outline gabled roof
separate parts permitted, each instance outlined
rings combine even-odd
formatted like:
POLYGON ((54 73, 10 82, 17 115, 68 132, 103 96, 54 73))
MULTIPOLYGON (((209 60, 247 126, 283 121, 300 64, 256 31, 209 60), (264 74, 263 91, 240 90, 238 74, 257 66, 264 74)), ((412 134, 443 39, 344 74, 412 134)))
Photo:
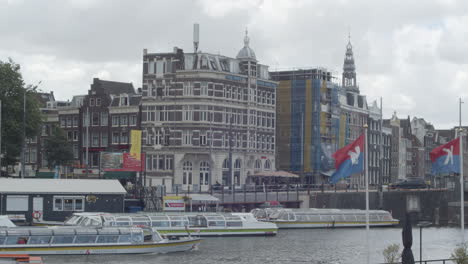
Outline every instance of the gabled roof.
POLYGON ((31 193, 38 193, 77 194, 126 194, 126 191, 118 180, 105 180, 73 179, 13 179, 10 178, 6 179, 0 179, 0 193, 16 193, 20 194, 31 193))
POLYGON ((93 78, 93 83, 91 88, 95 88, 99 87, 103 89, 105 94, 111 95, 110 94, 116 95, 123 94, 135 94, 135 90, 132 83, 117 82, 113 81, 101 80, 98 78, 93 78))
MULTIPOLYGON (((141 95, 139 94, 135 95, 130 95, 128 96, 129 102, 128 106, 139 106, 141 99, 141 95)), ((120 96, 116 96, 112 98, 111 107, 115 107, 120 106, 120 101, 121 97, 120 96)))

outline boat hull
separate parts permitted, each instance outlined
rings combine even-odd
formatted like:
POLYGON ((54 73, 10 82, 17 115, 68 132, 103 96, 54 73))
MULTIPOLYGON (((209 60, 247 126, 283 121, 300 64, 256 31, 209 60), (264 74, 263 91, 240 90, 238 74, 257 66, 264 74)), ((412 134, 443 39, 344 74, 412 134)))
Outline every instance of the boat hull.
POLYGON ((187 240, 178 240, 159 243, 127 244, 103 244, 83 245, 69 244, 56 246, 58 245, 22 246, 4 246, 0 248, 0 254, 18 254, 41 255, 93 255, 116 254, 152 254, 176 252, 187 251, 194 249, 200 243, 200 239, 189 239, 187 240))
MULTIPOLYGON (((295 229, 318 228, 343 228, 362 227, 366 227, 366 222, 306 222, 284 221, 269 221, 277 225, 279 229, 295 229)), ((400 223, 397 221, 390 221, 386 222, 370 222, 369 225, 371 227, 384 227, 395 226, 400 223)))

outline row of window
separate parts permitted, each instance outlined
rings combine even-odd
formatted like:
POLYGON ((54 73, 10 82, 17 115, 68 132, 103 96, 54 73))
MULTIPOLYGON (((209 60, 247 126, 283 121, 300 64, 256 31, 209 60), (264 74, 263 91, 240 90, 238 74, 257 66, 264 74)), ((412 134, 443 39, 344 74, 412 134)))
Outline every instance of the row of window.
POLYGON ((169 171, 173 170, 173 156, 171 155, 155 155, 149 154, 147 155, 146 156, 146 170, 149 171, 169 171))
POLYGON ((261 104, 272 105, 276 104, 275 92, 261 89, 250 88, 250 89, 232 85, 220 83, 202 82, 177 82, 172 86, 160 83, 156 83, 156 80, 155 83, 148 83, 143 85, 142 92, 144 97, 148 96, 151 97, 159 97, 164 96, 171 97, 177 94, 176 90, 182 90, 182 96, 213 96, 219 98, 223 98, 231 100, 243 101, 247 101, 247 100, 261 104))
MULTIPOLYGON (((53 196, 53 211, 84 211, 85 197, 83 196, 53 196)), ((25 195, 8 195, 6 203, 7 203, 6 210, 9 211, 29 211, 29 197, 25 195)))
POLYGON ((120 235, 74 235, 36 236, 7 236, 9 237, 0 236, 0 245, 7 244, 5 245, 25 244, 32 245, 57 244, 78 244, 101 243, 120 243, 139 242, 143 242, 143 237, 136 234, 132 236, 131 234, 122 234, 120 235))

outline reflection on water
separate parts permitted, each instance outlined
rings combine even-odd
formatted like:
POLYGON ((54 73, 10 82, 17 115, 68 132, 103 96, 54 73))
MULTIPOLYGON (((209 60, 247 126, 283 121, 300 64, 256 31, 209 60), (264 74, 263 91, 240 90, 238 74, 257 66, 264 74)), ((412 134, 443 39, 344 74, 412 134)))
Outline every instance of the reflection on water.
MULTIPOLYGON (((91 264, 124 263, 140 264, 159 263, 197 263, 212 264, 227 263, 231 264, 238 263, 333 263, 365 263, 366 256, 365 241, 365 229, 306 229, 302 230, 279 230, 277 237, 231 237, 205 238, 197 251, 157 255, 125 255, 103 256, 52 256, 44 257, 46 264, 59 263, 87 263, 91 264)), ((423 228, 423 259, 433 259, 448 258, 454 248, 461 240, 460 230, 455 228, 431 228, 423 228)), ((382 251, 388 244, 399 243, 402 250, 401 237, 401 228, 376 228, 370 230, 371 257, 372 263, 383 263, 382 251)), ((413 252, 415 260, 419 260, 419 228, 413 228, 413 252)))

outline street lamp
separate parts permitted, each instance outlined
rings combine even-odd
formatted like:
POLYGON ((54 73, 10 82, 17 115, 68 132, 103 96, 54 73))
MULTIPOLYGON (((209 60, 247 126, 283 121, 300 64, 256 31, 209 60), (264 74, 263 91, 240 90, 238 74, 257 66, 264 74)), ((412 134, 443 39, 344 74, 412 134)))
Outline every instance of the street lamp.
POLYGON ((417 225, 420 229, 420 257, 419 259, 421 264, 423 260, 422 259, 422 231, 423 227, 427 227, 432 225, 432 223, 428 221, 419 221, 417 225))

